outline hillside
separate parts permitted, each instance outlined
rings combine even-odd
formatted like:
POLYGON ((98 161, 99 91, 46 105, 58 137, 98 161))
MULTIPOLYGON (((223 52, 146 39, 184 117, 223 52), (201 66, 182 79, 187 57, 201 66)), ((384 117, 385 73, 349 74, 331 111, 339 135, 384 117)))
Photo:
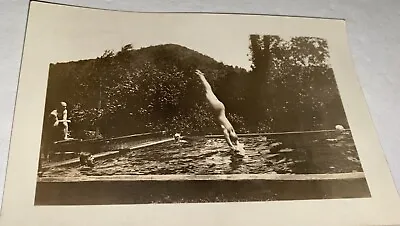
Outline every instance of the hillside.
POLYGON ((203 114, 210 116, 206 119, 200 120, 205 117, 199 116, 197 122, 189 121, 188 116, 193 113, 192 109, 196 108, 196 112, 207 112, 206 108, 198 81, 193 72, 197 68, 204 71, 211 84, 215 87, 229 74, 246 75, 246 70, 236 67, 227 66, 210 57, 185 47, 173 44, 167 44, 137 49, 127 48, 103 58, 83 60, 73 62, 50 64, 46 106, 47 113, 62 100, 70 104, 70 110, 74 128, 81 130, 86 129, 92 130, 101 123, 103 127, 103 133, 115 135, 161 129, 165 129, 166 124, 172 120, 177 123, 172 130, 183 130, 186 124, 190 127, 196 124, 198 128, 192 128, 192 132, 201 131, 207 126, 211 128, 215 127, 211 116, 207 113, 203 114), (132 123, 131 127, 125 130, 126 122, 132 123), (140 99, 134 95, 141 91, 140 99), (168 96, 162 99, 162 93, 168 96), (156 125, 150 121, 158 121, 156 125), (149 109, 150 105, 154 109, 149 109))

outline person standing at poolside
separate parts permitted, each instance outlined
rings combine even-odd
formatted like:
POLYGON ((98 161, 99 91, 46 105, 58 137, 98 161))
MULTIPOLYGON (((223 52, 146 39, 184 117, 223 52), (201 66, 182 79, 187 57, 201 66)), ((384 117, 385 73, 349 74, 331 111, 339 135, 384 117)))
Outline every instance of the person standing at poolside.
POLYGON ((68 136, 68 123, 71 121, 67 119, 67 105, 65 102, 61 102, 61 115, 62 119, 59 119, 59 112, 57 108, 53 109, 50 113, 45 119, 45 126, 43 132, 43 140, 42 153, 39 159, 39 171, 43 170, 42 169, 42 161, 48 161, 50 156, 51 152, 54 152, 54 147, 55 149, 54 142, 64 139, 64 140, 71 139, 68 136), (63 126, 62 131, 59 127, 61 122, 63 126))
POLYGON ((226 141, 230 147, 231 148, 237 151, 243 152, 244 151, 242 146, 238 141, 238 137, 232 125, 227 118, 225 114, 225 107, 223 103, 219 100, 213 92, 211 86, 206 79, 204 75, 204 73, 199 70, 194 71, 199 77, 205 89, 206 94, 205 94, 207 99, 209 103, 213 109, 217 120, 221 128, 224 135, 226 141))
POLYGON ((67 104, 65 102, 61 102, 62 112, 62 120, 59 121, 62 122, 64 129, 63 127, 64 136, 64 140, 70 139, 68 138, 69 132, 69 127, 68 123, 71 121, 66 118, 68 117, 67 104))

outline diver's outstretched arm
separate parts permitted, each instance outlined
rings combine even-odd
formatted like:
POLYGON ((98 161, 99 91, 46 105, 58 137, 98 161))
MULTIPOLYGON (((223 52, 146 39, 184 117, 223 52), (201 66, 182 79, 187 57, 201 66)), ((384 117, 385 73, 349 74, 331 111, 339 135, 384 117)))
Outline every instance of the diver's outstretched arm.
POLYGON ((198 75, 206 90, 206 92, 212 92, 212 88, 211 86, 206 79, 204 75, 204 73, 199 70, 197 70, 195 71, 196 75, 198 75))

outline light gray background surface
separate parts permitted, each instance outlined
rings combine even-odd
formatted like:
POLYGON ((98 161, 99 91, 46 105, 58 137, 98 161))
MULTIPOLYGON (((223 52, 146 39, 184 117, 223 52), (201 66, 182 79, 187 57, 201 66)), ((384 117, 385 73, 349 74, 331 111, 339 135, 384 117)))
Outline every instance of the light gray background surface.
MULTIPOLYGON (((400 192, 400 164, 396 163, 400 160, 400 152, 397 147, 400 142, 400 104, 400 93, 398 89, 400 85, 400 28, 400 1, 392 0, 304 0, 300 1, 290 0, 240 0, 204 0, 200 1, 190 0, 95 0, 50 0, 50 2, 127 11, 185 11, 250 13, 265 14, 341 18, 346 19, 348 28, 349 40, 356 70, 375 125, 397 186, 400 192)), ((25 30, 29 0, 0 0, 0 156, 0 205, 2 198, 13 115, 25 30)))

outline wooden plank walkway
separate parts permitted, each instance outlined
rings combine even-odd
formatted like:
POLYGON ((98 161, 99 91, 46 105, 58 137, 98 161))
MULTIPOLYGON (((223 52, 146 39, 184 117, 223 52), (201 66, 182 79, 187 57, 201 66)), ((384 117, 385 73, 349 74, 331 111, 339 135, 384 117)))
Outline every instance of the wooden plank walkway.
MULTIPOLYGON (((260 136, 279 135, 298 134, 309 134, 313 133, 330 132, 337 132, 337 130, 317 130, 315 131, 294 131, 280 132, 262 133, 254 133, 240 134, 236 134, 240 137, 249 137, 260 136)), ((224 136, 219 134, 217 135, 207 135, 204 137, 209 138, 223 138, 224 136)), ((350 129, 346 129, 342 131, 350 131, 350 129)))
MULTIPOLYGON (((137 145, 132 147, 127 150, 117 150, 104 152, 92 155, 95 160, 100 158, 107 157, 118 154, 124 151, 127 151, 139 149, 147 147, 164 143, 173 141, 175 139, 173 138, 168 138, 158 141, 153 141, 137 145)), ((46 170, 47 169, 64 166, 74 165, 80 163, 80 159, 78 158, 75 158, 67 160, 48 164, 44 164, 42 168, 46 170)))
POLYGON ((127 139, 137 137, 148 136, 152 135, 156 135, 166 133, 163 131, 159 131, 161 132, 148 133, 144 133, 128 135, 124 136, 116 137, 105 139, 103 140, 106 141, 110 141, 122 139, 127 139))
POLYGON ((237 174, 215 175, 186 175, 182 174, 178 175, 124 175, 102 176, 69 177, 47 177, 39 178, 37 182, 79 182, 102 181, 217 181, 226 180, 231 181, 254 180, 279 181, 325 181, 336 180, 361 179, 365 178, 364 172, 354 172, 352 173, 319 174, 237 174))
POLYGON ((107 142, 111 141, 127 139, 139 137, 152 136, 163 134, 167 133, 164 131, 160 131, 158 132, 154 132, 142 133, 134 134, 123 136, 107 138, 99 138, 85 139, 81 139, 73 138, 66 140, 60 140, 53 143, 55 144, 63 144, 82 143, 101 142, 107 142))

